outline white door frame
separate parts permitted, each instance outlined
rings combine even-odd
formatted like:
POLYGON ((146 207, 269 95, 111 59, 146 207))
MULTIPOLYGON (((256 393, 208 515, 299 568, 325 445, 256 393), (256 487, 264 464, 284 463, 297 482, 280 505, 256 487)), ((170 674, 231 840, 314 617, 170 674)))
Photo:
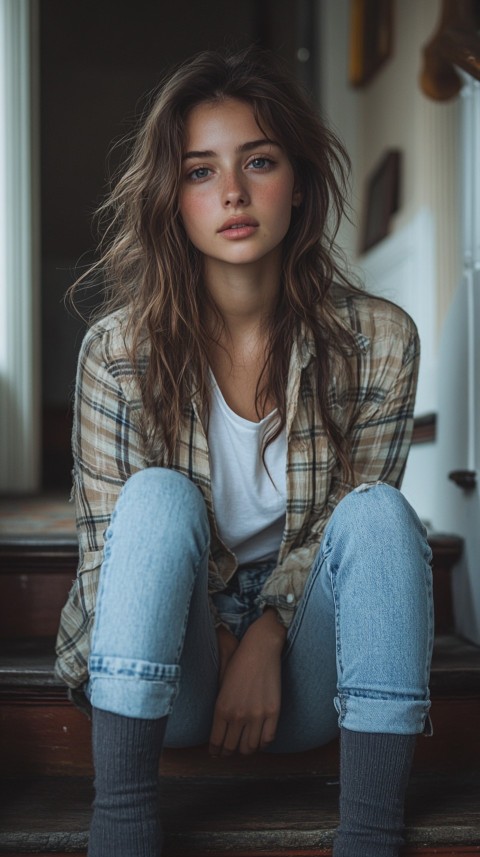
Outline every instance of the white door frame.
POLYGON ((459 187, 462 213, 462 275, 445 321, 439 351, 439 415, 435 485, 435 525, 442 531, 453 532, 464 539, 463 554, 452 575, 455 626, 458 633, 480 645, 480 391, 480 180, 477 155, 480 150, 480 83, 465 74, 462 94, 462 123, 460 141, 459 187), (471 486, 457 478, 457 485, 447 477, 450 472, 476 474, 476 483, 471 486))

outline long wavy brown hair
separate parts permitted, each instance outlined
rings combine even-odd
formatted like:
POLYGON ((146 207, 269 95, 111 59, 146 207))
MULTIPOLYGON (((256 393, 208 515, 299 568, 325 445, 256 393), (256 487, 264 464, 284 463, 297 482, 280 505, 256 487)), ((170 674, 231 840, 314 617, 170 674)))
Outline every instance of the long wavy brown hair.
POLYGON ((206 303, 211 301, 202 281, 202 257, 187 237, 179 212, 179 202, 186 121, 193 106, 232 97, 250 104, 260 128, 268 130, 283 147, 291 163, 303 197, 300 206, 293 209, 290 227, 284 241, 282 275, 277 305, 271 319, 266 360, 256 390, 257 413, 262 413, 262 403, 274 400, 280 417, 267 445, 281 432, 286 420, 286 382, 292 343, 304 324, 312 334, 316 349, 318 403, 325 429, 349 482, 353 474, 345 441, 328 409, 327 392, 334 359, 344 372, 351 372, 347 355, 354 344, 352 333, 339 321, 331 295, 332 283, 337 282, 354 291, 334 242, 345 205, 349 163, 344 147, 320 119, 311 100, 271 54, 253 47, 238 53, 203 52, 176 69, 161 85, 112 192, 98 211, 102 219, 108 218, 98 261, 80 280, 102 269, 107 287, 102 313, 121 307, 128 307, 128 350, 140 380, 150 443, 157 447, 160 436, 171 464, 179 432, 193 393, 199 393, 207 412, 211 385, 208 369, 209 334, 203 322, 206 303), (149 356, 146 367, 139 359, 147 339, 149 356))

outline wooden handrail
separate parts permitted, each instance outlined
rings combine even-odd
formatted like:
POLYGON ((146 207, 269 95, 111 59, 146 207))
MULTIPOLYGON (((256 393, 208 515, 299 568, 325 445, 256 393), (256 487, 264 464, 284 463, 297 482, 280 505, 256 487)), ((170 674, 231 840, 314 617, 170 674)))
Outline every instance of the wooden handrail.
POLYGON ((436 31, 423 48, 424 62, 420 77, 420 87, 425 94, 435 100, 447 100, 456 96, 462 87, 461 78, 456 69, 460 68, 480 81, 480 0, 443 0, 440 20, 436 31))

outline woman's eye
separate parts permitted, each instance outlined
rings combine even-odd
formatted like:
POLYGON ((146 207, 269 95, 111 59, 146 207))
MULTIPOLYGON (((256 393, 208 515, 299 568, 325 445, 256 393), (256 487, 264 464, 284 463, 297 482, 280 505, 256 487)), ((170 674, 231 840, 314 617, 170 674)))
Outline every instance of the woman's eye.
POLYGON ((207 177, 210 172, 209 168, 203 167, 198 167, 193 170, 188 174, 188 178, 194 181, 199 181, 207 177))
POLYGON ((270 167, 273 163, 272 159, 265 157, 256 157, 249 162, 249 166, 253 167, 255 169, 264 169, 270 167))

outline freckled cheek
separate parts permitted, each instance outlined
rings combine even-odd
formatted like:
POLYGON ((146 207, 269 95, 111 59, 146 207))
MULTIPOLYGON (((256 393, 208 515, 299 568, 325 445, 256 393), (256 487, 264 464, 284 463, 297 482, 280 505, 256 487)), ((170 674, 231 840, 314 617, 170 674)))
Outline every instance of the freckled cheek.
POLYGON ((291 216, 293 187, 286 187, 284 183, 265 188, 260 192, 256 200, 259 206, 265 213, 273 215, 278 228, 287 228, 290 222, 291 216))
POLYGON ((180 212, 186 232, 192 239, 194 235, 201 233, 203 229, 208 223, 213 212, 213 208, 204 197, 191 196, 191 197, 180 199, 180 212))

